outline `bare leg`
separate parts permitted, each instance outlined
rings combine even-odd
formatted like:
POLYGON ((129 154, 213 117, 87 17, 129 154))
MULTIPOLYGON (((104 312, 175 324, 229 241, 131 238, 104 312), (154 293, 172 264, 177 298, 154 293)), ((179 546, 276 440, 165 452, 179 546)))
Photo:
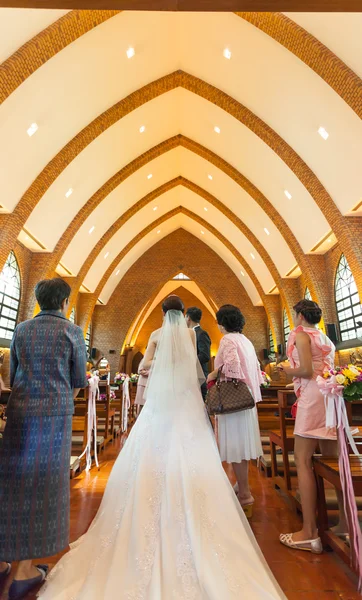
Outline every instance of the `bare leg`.
POLYGON ((293 534, 293 541, 300 541, 316 539, 318 535, 316 520, 316 483, 312 463, 312 459, 317 443, 316 439, 305 438, 295 435, 295 447, 294 451, 298 477, 298 483, 301 500, 303 519, 303 526, 301 530, 293 534))
MULTIPOLYGON (((348 526, 345 513, 344 508, 343 494, 341 490, 336 490, 337 498, 339 510, 339 521, 337 525, 333 527, 333 531, 337 534, 348 534, 348 526)), ((319 440, 319 445, 323 456, 338 456, 338 446, 337 442, 330 440, 319 440)))
POLYGON ((32 560, 23 560, 25 561, 20 561, 16 570, 15 576, 15 580, 22 580, 31 579, 39 576, 39 572, 36 567, 32 565, 32 560))
POLYGON ((251 504, 255 501, 250 492, 248 477, 249 465, 249 461, 243 461, 239 463, 231 463, 237 480, 238 486, 238 498, 241 505, 251 504))

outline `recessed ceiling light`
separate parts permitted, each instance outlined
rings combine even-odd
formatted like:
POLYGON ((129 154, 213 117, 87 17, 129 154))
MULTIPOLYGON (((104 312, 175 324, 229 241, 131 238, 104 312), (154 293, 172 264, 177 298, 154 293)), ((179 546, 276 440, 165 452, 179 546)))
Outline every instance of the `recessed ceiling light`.
POLYGON ((93 234, 91 233, 95 230, 95 226, 92 226, 89 231, 89 234, 93 234))
POLYGON ((269 230, 266 228, 264 228, 265 233, 269 236, 270 234, 269 230))
POLYGON ((71 188, 69 188, 65 195, 66 198, 69 198, 73 192, 73 189, 71 188))
POLYGON ((154 176, 151 174, 149 174, 147 177, 148 181, 149 180, 154 176))
POLYGON ((223 52, 223 55, 225 58, 230 60, 232 55, 231 51, 229 50, 231 49, 225 48, 223 52))
POLYGON ((38 129, 38 125, 36 123, 32 123, 30 127, 27 129, 27 133, 29 137, 30 137, 35 134, 38 129))
POLYGON ((240 271, 241 274, 244 278, 245 275, 243 271, 240 271))
POLYGON ((27 234, 25 237, 25 240, 28 240, 29 238, 29 237, 27 234))
POLYGON ((133 57, 135 55, 135 51, 133 47, 130 47, 126 52, 127 56, 129 59, 133 57))
POLYGON ((109 256, 109 252, 106 252, 105 256, 104 254, 104 259, 105 259, 109 256))
POLYGON ((204 235, 205 232, 201 230, 201 234, 204 235))
POLYGON ((120 270, 117 270, 115 274, 117 276, 120 272, 120 270))
POLYGON ((161 230, 159 230, 158 229, 157 234, 160 234, 161 232, 161 230))
POLYGON ((325 140, 327 140, 329 136, 329 134, 324 127, 320 127, 318 130, 319 135, 325 140))
POLYGON ((253 253, 250 253, 251 258, 254 260, 255 260, 255 257, 253 253))
POLYGON ((204 207, 204 211, 206 211, 207 213, 208 209, 207 207, 206 207, 204 207))
POLYGON ((146 129, 145 126, 141 126, 139 131, 141 132, 139 133, 143 133, 145 130, 146 129))
POLYGON ((209 173, 208 178, 209 180, 213 180, 213 176, 210 174, 209 173))
POLYGON ((329 242, 327 243, 331 243, 332 241, 332 240, 330 237, 327 241, 329 242))
POLYGON ((288 190, 284 190, 284 193, 286 197, 290 200, 292 199, 292 196, 288 190))
POLYGON ((214 129, 215 132, 219 134, 220 134, 221 131, 219 127, 217 126, 215 126, 214 129))
POLYGON ((154 208, 153 206, 153 211, 157 211, 158 207, 159 206, 155 206, 154 208))

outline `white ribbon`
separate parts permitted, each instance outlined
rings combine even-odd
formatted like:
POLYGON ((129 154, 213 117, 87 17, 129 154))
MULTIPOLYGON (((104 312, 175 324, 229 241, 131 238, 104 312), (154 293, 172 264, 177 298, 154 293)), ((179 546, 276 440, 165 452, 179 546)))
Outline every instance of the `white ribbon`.
POLYGON ((94 432, 94 455, 96 466, 99 468, 97 453, 97 425, 96 406, 96 402, 99 396, 99 376, 95 373, 88 381, 89 390, 88 407, 87 443, 86 446, 79 459, 86 455, 86 471, 90 471, 92 464, 91 450, 92 440, 92 432, 94 432))
POLYGON ((129 388, 130 378, 131 377, 127 376, 123 383, 122 390, 122 433, 126 432, 128 427, 128 413, 130 406, 130 393, 129 388))
POLYGON ((343 386, 338 384, 333 377, 326 381, 321 377, 317 377, 317 383, 324 398, 326 413, 326 428, 334 428, 337 430, 341 426, 345 431, 350 445, 355 455, 360 455, 352 435, 348 420, 343 392, 343 386))

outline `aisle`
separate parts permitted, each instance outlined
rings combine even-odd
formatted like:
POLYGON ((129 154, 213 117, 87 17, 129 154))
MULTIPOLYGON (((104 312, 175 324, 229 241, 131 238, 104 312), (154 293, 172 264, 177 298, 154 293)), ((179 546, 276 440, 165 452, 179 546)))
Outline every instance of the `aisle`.
MULTIPOLYGON (((270 481, 260 474, 253 466, 251 472, 252 491, 256 499, 256 504, 252 521, 252 527, 267 560, 289 600, 356 600, 361 597, 355 591, 355 580, 346 567, 334 554, 328 553, 318 556, 307 553, 291 551, 279 544, 278 537, 280 531, 286 532, 292 531, 299 526, 299 520, 287 507, 285 503, 273 489, 270 481)), ((122 445, 122 441, 118 440, 108 447, 102 456, 100 473, 95 468, 88 474, 84 473, 71 482, 71 541, 77 539, 88 527, 98 508, 110 471, 122 445)), ((6 590, 4 590, 0 600, 7 600, 6 590)), ((27 596, 27 600, 36 600, 36 594, 27 596)), ((59 556, 49 564, 54 565, 59 556)))

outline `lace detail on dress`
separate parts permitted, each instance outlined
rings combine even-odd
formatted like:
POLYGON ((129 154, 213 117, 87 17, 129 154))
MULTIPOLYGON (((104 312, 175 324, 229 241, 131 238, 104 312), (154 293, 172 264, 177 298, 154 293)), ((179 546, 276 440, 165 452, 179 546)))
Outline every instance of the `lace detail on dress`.
POLYGON ((216 541, 214 532, 216 524, 214 520, 209 517, 207 509, 207 497, 204 491, 200 487, 197 491, 197 496, 200 508, 201 520, 201 525, 204 533, 213 549, 216 558, 219 564, 221 570, 227 583, 229 593, 234 595, 238 599, 242 597, 242 586, 246 583, 246 579, 239 574, 237 577, 234 575, 228 565, 230 564, 229 557, 223 545, 216 541))
POLYGON ((233 340, 225 336, 222 340, 220 345, 221 355, 222 353, 223 367, 222 371, 226 378, 241 379, 245 379, 245 375, 241 366, 240 360, 238 354, 236 345, 233 340))

